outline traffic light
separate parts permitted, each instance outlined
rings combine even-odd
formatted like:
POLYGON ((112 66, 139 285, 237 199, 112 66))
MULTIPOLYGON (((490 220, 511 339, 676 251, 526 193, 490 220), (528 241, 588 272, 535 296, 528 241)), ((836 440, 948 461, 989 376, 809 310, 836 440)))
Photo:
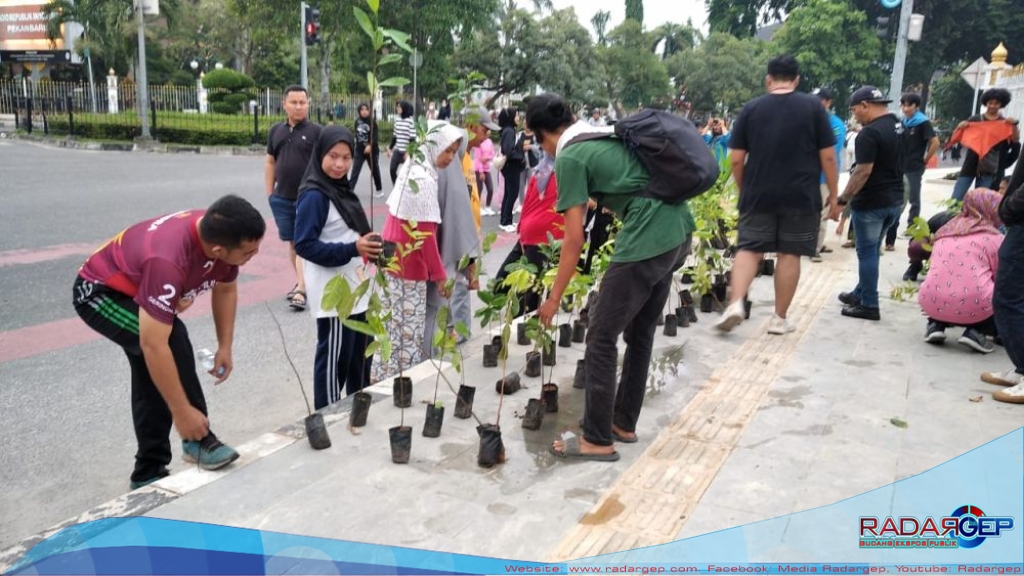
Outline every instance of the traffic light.
POLYGON ((308 47, 319 43, 320 15, 320 9, 307 6, 305 9, 305 42, 308 47))
POLYGON ((876 18, 876 25, 875 32, 877 36, 884 39, 889 37, 889 26, 890 18, 887 16, 880 16, 876 18))

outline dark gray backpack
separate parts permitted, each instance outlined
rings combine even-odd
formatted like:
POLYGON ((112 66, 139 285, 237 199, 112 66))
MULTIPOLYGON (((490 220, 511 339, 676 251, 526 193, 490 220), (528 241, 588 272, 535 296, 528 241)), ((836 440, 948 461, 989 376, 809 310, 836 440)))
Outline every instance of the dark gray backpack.
MULTIPOLYGON (((614 127, 614 136, 635 153, 639 161, 649 173, 650 181, 640 195, 657 199, 669 204, 678 204, 706 192, 714 185, 719 176, 719 166, 708 146, 691 121, 671 113, 647 109, 618 121, 614 127)), ((571 140, 567 146, 584 141, 614 137, 610 134, 593 133, 581 135, 571 140)))

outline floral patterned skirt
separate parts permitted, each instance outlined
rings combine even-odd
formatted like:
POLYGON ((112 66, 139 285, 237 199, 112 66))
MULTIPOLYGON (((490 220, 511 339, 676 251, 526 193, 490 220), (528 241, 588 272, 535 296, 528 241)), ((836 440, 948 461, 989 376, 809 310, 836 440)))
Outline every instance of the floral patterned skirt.
POLYGON ((378 352, 373 365, 372 381, 379 382, 398 374, 400 364, 406 371, 424 360, 422 353, 425 324, 427 293, 427 283, 423 281, 408 281, 388 275, 387 280, 389 294, 382 298, 383 307, 392 311, 392 318, 387 327, 392 346, 392 355, 387 363, 382 362, 378 352))

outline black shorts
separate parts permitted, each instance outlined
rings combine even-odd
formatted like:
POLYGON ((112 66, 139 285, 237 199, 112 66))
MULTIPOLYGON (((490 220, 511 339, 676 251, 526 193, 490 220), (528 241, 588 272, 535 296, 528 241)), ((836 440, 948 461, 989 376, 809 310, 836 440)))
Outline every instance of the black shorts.
POLYGON ((738 224, 738 249, 761 253, 769 252, 802 256, 812 256, 816 253, 821 214, 815 213, 789 214, 751 213, 741 215, 738 224))

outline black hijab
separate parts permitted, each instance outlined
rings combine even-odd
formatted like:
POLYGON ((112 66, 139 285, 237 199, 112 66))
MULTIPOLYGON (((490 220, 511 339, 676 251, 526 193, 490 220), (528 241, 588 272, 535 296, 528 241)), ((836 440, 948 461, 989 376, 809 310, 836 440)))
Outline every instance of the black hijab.
POLYGON ((328 176, 322 169, 322 162, 325 155, 338 143, 346 143, 354 152, 354 137, 347 128, 335 125, 323 127, 315 144, 311 158, 299 189, 300 196, 308 191, 316 190, 328 197, 348 226, 361 236, 368 233, 372 230, 359 199, 351 188, 347 175, 337 180, 328 176))

